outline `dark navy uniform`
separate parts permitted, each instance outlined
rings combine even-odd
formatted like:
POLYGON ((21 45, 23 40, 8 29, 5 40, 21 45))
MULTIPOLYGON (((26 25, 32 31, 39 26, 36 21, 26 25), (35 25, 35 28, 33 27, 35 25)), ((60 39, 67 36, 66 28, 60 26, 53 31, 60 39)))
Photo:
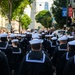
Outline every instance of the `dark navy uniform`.
POLYGON ((62 62, 61 58, 63 54, 67 52, 67 44, 63 44, 59 45, 54 53, 52 60, 53 65, 56 69, 56 73, 57 75, 61 75, 62 70, 61 69, 62 67, 61 62, 62 62))
POLYGON ((74 56, 69 59, 69 60, 66 64, 66 66, 64 70, 62 75, 75 75, 75 56, 74 56))
POLYGON ((62 73, 64 69, 67 61, 73 56, 75 55, 75 52, 67 52, 63 54, 62 59, 61 66, 62 64, 62 73))
POLYGON ((12 46, 10 55, 8 59, 9 59, 9 63, 11 71, 14 70, 16 75, 18 71, 18 70, 23 58, 23 54, 21 49, 17 47, 13 47, 12 46))
POLYGON ((53 75, 52 66, 51 62, 49 58, 50 57, 47 57, 45 53, 42 51, 32 51, 26 55, 23 60, 19 70, 18 75, 53 75))
POLYGON ((64 60, 63 61, 65 61, 65 62, 62 62, 64 64, 65 70, 64 70, 64 75, 74 75, 75 74, 74 69, 75 69, 75 40, 68 42, 68 45, 69 45, 69 52, 66 53, 66 54, 63 55, 63 58, 64 60), (68 60, 67 66, 65 67, 65 65, 68 60), (73 58, 72 59, 70 59, 73 56, 73 58), (72 70, 70 71, 70 69, 72 70), (68 71, 69 73, 67 73, 68 71), (66 57, 64 58, 64 57, 66 57), (66 59, 65 59, 66 58, 66 59), (67 71, 66 71, 67 70, 67 71), (66 71, 66 72, 65 72, 66 71))
POLYGON ((0 75, 10 75, 9 67, 7 58, 5 54, 6 53, 4 53, 0 51, 0 75))
POLYGON ((12 47, 12 43, 10 39, 8 42, 8 46, 11 47, 12 47))
POLYGON ((52 40, 51 45, 51 49, 50 51, 51 53, 50 52, 51 56, 52 57, 55 50, 56 46, 58 46, 58 45, 56 40, 52 40))
POLYGON ((3 51, 7 56, 9 53, 9 49, 8 42, 0 42, 0 50, 3 51))
POLYGON ((9 53, 8 48, 7 35, 9 34, 0 34, 1 39, 0 46, 0 50, 3 51, 7 56, 9 54, 8 51, 9 53))

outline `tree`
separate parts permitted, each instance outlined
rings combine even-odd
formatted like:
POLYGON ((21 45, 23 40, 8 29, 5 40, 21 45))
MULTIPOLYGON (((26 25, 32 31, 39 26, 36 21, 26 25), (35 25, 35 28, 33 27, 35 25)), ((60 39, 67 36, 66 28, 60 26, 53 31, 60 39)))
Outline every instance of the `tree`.
POLYGON ((20 19, 20 23, 21 21, 22 28, 27 29, 28 27, 29 24, 30 26, 31 21, 30 17, 28 15, 24 14, 20 19))
POLYGON ((55 18, 55 19, 59 26, 59 28, 61 28, 65 25, 63 24, 66 24, 66 17, 62 17, 62 9, 63 7, 67 7, 67 0, 54 0, 54 2, 52 8, 52 12, 55 18))
POLYGON ((30 4, 33 2, 31 0, 0 0, 0 7, 3 14, 6 15, 9 18, 8 16, 9 16, 9 13, 11 12, 11 15, 10 15, 11 19, 13 18, 13 19, 16 19, 16 17, 23 14, 24 10, 27 5, 30 4), (11 10, 11 11, 10 10, 11 10))
POLYGON ((37 14, 35 18, 37 23, 41 23, 44 27, 48 28, 51 27, 52 19, 50 12, 48 10, 45 10, 41 11, 37 14))

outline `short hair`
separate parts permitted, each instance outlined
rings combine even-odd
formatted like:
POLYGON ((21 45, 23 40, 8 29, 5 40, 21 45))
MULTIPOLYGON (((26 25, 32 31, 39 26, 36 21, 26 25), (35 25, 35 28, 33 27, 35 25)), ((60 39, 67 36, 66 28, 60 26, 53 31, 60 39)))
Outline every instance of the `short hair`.
POLYGON ((14 45, 18 46, 20 44, 18 42, 14 42, 13 41, 14 45))
POLYGON ((41 47, 41 44, 39 43, 37 44, 32 44, 31 46, 35 51, 37 49, 38 51, 41 47))

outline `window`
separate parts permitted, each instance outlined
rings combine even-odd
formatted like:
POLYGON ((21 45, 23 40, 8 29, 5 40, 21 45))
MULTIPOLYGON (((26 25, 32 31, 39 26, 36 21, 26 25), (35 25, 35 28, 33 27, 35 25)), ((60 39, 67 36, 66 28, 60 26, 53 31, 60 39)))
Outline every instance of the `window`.
POLYGON ((42 6, 42 4, 39 4, 39 6, 42 6))
POLYGON ((43 9, 48 10, 49 10, 49 6, 48 2, 45 2, 45 8, 43 9))

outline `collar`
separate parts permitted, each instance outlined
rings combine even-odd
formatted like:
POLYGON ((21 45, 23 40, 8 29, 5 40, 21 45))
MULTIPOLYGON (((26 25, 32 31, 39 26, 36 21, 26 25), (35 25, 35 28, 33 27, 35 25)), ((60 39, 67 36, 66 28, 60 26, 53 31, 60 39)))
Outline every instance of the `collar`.
POLYGON ((29 52, 26 56, 26 62, 30 62, 37 63, 44 63, 45 61, 45 56, 44 51, 42 51, 43 55, 42 59, 43 58, 42 60, 32 60, 28 58, 30 53, 29 52))
POLYGON ((59 44, 58 49, 60 51, 67 51, 67 49, 63 49, 65 48, 61 49, 59 44))

